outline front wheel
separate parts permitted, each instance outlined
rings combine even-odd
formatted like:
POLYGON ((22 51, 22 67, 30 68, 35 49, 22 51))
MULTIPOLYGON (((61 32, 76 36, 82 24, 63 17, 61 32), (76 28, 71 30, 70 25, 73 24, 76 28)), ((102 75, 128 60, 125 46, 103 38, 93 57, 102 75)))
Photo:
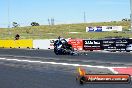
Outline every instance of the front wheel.
POLYGON ((57 55, 59 55, 59 53, 57 49, 55 47, 54 49, 54 53, 57 55))

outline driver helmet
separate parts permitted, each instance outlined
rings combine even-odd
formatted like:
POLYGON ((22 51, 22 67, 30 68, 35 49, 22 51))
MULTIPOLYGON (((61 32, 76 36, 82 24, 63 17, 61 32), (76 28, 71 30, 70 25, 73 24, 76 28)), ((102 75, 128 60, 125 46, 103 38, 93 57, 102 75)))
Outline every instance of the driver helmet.
POLYGON ((64 38, 60 38, 60 40, 63 44, 67 42, 66 41, 64 38))

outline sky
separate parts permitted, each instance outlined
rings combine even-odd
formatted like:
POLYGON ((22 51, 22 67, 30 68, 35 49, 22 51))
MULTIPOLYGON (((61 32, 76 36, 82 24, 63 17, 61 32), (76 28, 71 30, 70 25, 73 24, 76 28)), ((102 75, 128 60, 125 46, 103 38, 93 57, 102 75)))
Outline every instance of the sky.
POLYGON ((22 26, 28 26, 32 23, 30 22, 37 22, 41 25, 47 25, 48 23, 48 19, 54 18, 55 22, 55 24, 62 24, 79 23, 83 23, 84 21, 84 13, 85 11, 86 22, 101 22, 114 21, 118 21, 124 18, 130 18, 130 0, 0 0, 0 28, 4 27, 8 27, 8 24, 12 25, 12 22, 16 22, 22 26), (9 8, 9 17, 8 15, 8 6, 9 8), (9 21, 8 19, 9 18, 9 21))

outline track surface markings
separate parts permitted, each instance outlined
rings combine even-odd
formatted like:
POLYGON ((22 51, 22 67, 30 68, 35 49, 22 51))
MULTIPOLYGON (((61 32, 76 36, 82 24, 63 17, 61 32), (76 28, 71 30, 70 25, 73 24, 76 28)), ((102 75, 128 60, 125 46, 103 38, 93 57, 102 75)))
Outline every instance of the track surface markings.
POLYGON ((113 70, 117 72, 119 74, 128 74, 132 75, 132 67, 128 67, 124 68, 113 68, 113 70))
POLYGON ((79 67, 79 66, 84 67, 99 68, 104 68, 108 69, 114 73, 115 74, 128 74, 132 75, 132 67, 113 67, 99 66, 86 65, 76 64, 63 63, 51 62, 50 62, 36 61, 38 60, 34 61, 36 60, 32 61, 34 60, 26 60, 12 59, 4 58, 0 58, 0 60, 9 61, 22 62, 34 63, 47 64, 60 65, 66 66, 70 66, 79 67))

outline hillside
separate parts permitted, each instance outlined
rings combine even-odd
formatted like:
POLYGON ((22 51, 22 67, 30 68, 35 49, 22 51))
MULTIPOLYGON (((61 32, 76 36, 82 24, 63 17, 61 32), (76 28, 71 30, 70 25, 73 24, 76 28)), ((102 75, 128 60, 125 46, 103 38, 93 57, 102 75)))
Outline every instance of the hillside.
POLYGON ((14 39, 14 35, 18 33, 19 35, 20 33, 21 39, 46 39, 57 38, 58 36, 62 36, 66 38, 72 37, 73 38, 85 38, 83 39, 90 38, 96 39, 99 38, 103 38, 109 36, 117 36, 128 37, 132 37, 132 33, 127 33, 128 29, 130 29, 130 22, 102 22, 98 23, 88 23, 72 24, 66 24, 50 26, 46 25, 30 27, 21 27, 6 29, 8 28, 0 28, 0 39, 14 39), (123 26, 123 31, 125 32, 109 32, 93 33, 94 32, 90 33, 86 33, 85 30, 86 26, 123 26), (74 33, 77 32, 79 33, 74 33))

